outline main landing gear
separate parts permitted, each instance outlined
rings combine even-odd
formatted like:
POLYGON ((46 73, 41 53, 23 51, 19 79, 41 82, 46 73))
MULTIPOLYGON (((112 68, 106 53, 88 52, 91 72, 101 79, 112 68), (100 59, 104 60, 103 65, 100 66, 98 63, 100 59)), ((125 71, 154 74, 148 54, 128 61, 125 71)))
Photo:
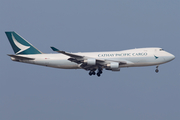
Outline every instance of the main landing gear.
POLYGON ((97 74, 94 72, 96 71, 91 70, 89 73, 90 76, 93 75, 97 74))
POLYGON ((158 67, 160 66, 156 66, 156 68, 155 72, 158 73, 159 72, 158 67))
POLYGON ((100 69, 98 69, 97 75, 99 78, 102 73, 102 70, 100 69))
MULTIPOLYGON (((98 77, 100 77, 102 73, 102 69, 98 69, 97 74, 98 77)), ((95 70, 90 70, 89 75, 92 76, 90 75, 95 75, 95 73, 96 75, 95 70)))

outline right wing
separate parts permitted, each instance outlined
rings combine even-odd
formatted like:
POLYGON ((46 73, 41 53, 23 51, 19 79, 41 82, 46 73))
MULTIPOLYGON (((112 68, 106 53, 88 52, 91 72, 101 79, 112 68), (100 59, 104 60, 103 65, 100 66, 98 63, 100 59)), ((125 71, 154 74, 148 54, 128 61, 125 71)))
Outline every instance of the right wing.
POLYGON ((83 58, 84 56, 77 55, 63 51, 61 51, 54 47, 51 47, 52 50, 56 52, 64 54, 71 57, 78 58, 83 58))

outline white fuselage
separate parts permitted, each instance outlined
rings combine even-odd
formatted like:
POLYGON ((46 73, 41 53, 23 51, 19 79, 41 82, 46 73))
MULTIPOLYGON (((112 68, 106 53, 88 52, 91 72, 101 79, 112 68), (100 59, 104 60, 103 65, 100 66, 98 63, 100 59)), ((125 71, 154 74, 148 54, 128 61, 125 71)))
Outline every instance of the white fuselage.
MULTIPOLYGON (((122 62, 123 61, 127 63, 125 64, 123 64, 118 67, 131 67, 146 66, 157 65, 165 63, 170 61, 174 59, 175 57, 175 56, 165 51, 160 48, 139 48, 137 49, 133 49, 121 51, 103 52, 92 52, 76 53, 72 53, 74 54, 82 56, 86 56, 100 60, 108 60, 116 62, 120 61, 122 62)), ((66 69, 77 69, 81 68, 79 64, 69 61, 68 58, 70 58, 70 57, 63 54, 37 54, 33 55, 17 55, 20 56, 32 58, 35 58, 35 60, 22 60, 18 62, 22 62, 29 63, 33 64, 46 66, 51 67, 66 69)), ((12 60, 16 61, 13 57, 12 60)))

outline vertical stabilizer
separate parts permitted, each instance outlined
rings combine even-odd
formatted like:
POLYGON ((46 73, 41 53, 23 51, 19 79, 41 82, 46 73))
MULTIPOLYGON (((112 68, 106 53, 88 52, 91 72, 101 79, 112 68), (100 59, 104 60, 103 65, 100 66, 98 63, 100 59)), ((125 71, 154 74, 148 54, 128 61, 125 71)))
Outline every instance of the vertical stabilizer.
POLYGON ((11 32, 5 32, 10 43, 14 51, 14 53, 18 55, 19 54, 42 54, 42 52, 40 51, 27 41, 15 32, 13 31, 11 32))

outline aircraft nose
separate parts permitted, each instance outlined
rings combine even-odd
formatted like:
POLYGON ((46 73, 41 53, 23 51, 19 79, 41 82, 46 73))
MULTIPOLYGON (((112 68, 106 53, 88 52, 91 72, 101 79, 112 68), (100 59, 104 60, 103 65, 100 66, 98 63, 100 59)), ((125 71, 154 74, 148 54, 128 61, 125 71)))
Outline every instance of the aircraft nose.
POLYGON ((175 56, 171 54, 171 58, 172 60, 175 59, 175 56))
POLYGON ((167 55, 165 59, 167 61, 171 61, 176 58, 175 57, 173 54, 168 53, 168 57, 167 55))

